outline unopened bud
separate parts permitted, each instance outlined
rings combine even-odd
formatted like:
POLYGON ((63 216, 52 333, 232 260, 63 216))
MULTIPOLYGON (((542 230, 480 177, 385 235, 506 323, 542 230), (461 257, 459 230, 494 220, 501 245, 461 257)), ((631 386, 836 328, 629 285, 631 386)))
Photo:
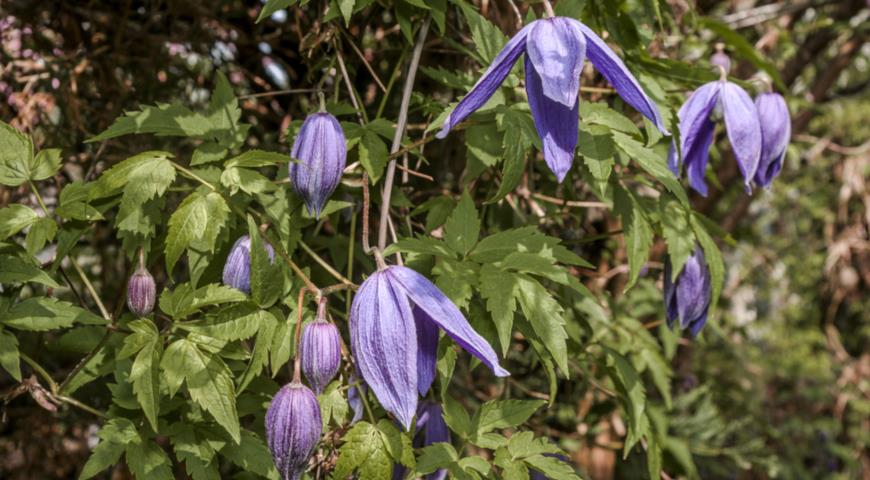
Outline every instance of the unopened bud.
POLYGON ((341 347, 340 334, 338 328, 326 319, 325 302, 321 302, 316 320, 305 326, 302 335, 300 349, 302 371, 316 393, 320 394, 336 375, 340 367, 341 353, 341 347))
POLYGON ((301 478, 321 436, 322 428, 320 407, 316 397, 312 391, 300 383, 294 382, 283 386, 275 396, 267 411, 265 424, 268 444, 274 463, 283 480, 296 480, 301 478))
MULTIPOLYGON (((250 255, 251 241, 249 235, 243 235, 234 244, 227 258, 223 272, 223 284, 237 289, 250 294, 250 278, 251 260, 250 255)), ((271 261, 274 262, 274 248, 269 244, 264 242, 264 246, 271 261)))
POLYGON ((329 113, 319 112, 308 116, 303 123, 291 151, 291 156, 298 161, 289 165, 289 176, 293 190, 304 199, 309 214, 319 217, 327 201, 338 185, 345 167, 347 151, 344 133, 337 119, 329 113))
POLYGON ((141 264, 129 280, 127 288, 127 305, 130 311, 140 317, 146 316, 152 312, 154 307, 156 296, 156 286, 153 276, 141 264))

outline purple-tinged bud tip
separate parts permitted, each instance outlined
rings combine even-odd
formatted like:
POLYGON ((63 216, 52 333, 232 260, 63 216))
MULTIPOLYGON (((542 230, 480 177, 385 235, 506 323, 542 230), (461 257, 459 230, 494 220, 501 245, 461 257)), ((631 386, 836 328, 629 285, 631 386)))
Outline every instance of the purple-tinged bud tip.
POLYGON ((717 50, 710 58, 710 63, 715 67, 721 67, 724 71, 726 76, 730 73, 731 67, 731 60, 729 56, 724 52, 724 45, 720 43, 715 46, 717 50))
MULTIPOLYGON (((243 235, 234 244, 227 258, 223 272, 223 283, 228 286, 235 288, 246 293, 250 293, 250 268, 251 262, 250 255, 251 241, 249 235, 243 235)), ((264 245, 271 262, 274 262, 275 255, 273 247, 264 241, 264 245)))
POLYGON ((320 394, 336 375, 340 367, 341 353, 341 345, 340 334, 337 327, 326 319, 325 310, 325 302, 322 302, 315 321, 305 326, 303 330, 300 347, 301 367, 304 374, 316 393, 320 394))
POLYGON ((303 123, 291 151, 291 156, 298 161, 289 165, 289 177, 294 191, 302 197, 310 214, 319 217, 327 201, 340 182, 341 176, 346 164, 347 151, 344 133, 337 119, 329 113, 319 112, 308 116, 303 123))
POLYGON ((668 324, 671 328, 678 319, 680 329, 689 329, 691 337, 696 336, 706 323, 712 292, 711 274, 702 250, 698 246, 689 257, 675 281, 671 282, 672 274, 671 262, 669 258, 665 261, 664 278, 664 299, 668 324))
POLYGON ((140 317, 149 315, 153 310, 156 297, 156 286, 153 276, 141 265, 129 280, 127 288, 127 306, 131 312, 140 317))
POLYGON ((317 398, 311 390, 300 383, 293 382, 282 387, 275 396, 267 411, 265 425, 268 445, 275 465, 283 480, 297 480, 302 476, 321 436, 322 430, 321 413, 317 398))

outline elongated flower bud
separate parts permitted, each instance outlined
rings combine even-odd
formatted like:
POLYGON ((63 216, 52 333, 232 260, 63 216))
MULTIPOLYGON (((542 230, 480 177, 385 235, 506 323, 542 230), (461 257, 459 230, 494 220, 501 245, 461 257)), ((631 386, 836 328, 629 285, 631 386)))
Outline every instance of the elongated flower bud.
POLYGON ((710 63, 714 66, 718 66, 723 68, 726 75, 730 73, 731 67, 731 62, 730 58, 724 51, 724 45, 720 43, 716 45, 717 51, 712 55, 710 59, 710 63))
POLYGON ((324 389, 335 376, 340 368, 341 352, 340 334, 337 327, 326 319, 326 302, 321 300, 316 320, 304 327, 300 344, 301 366, 303 373, 317 394, 322 393, 324 389))
MULTIPOLYGON (((234 244, 227 258, 223 272, 223 284, 237 289, 250 294, 250 270, 251 262, 250 255, 251 241, 249 235, 243 235, 234 244)), ((264 246, 270 258, 270 261, 274 262, 274 250, 272 246, 264 242, 264 246)))
POLYGON ((140 264, 136 271, 129 280, 127 288, 127 305, 130 311, 138 316, 145 316, 151 313, 154 307, 156 296, 156 288, 153 276, 140 264))
POLYGON ((692 337, 696 336, 706 323, 711 296, 711 275, 702 250, 697 245, 674 282, 671 281, 672 273, 670 259, 666 260, 664 274, 664 297, 668 324, 671 328, 678 318, 679 320, 679 328, 684 329, 689 329, 692 337))
POLYGON ((292 148, 291 156, 298 161, 289 165, 289 177, 294 191, 302 197, 310 214, 319 217, 327 201, 338 184, 346 164, 347 153, 344 133, 337 119, 329 113, 319 112, 308 116, 303 123, 292 148))
POLYGON ((310 389, 300 383, 294 382, 283 386, 275 396, 267 412, 265 424, 268 444, 274 463, 283 480, 296 480, 301 478, 321 436, 322 428, 320 408, 316 397, 310 389))

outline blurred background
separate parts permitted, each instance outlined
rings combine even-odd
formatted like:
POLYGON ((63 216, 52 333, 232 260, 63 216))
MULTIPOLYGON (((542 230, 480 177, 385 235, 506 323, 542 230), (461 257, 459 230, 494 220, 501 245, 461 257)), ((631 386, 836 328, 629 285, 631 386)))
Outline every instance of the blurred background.
MULTIPOLYGON (((707 58, 717 37, 696 24, 699 16, 716 18, 741 35, 780 70, 793 119, 793 137, 783 172, 771 189, 746 196, 739 188, 715 189, 707 199, 693 198, 694 206, 727 231, 730 242, 722 245, 728 274, 720 308, 700 341, 672 345, 674 410, 667 413, 671 427, 687 444, 669 449, 670 461, 681 463, 679 451, 692 456, 701 478, 870 479, 870 216, 870 8, 865 0, 716 1, 666 0, 662 35, 650 49, 651 53, 690 62, 707 58)), ((312 1, 305 7, 279 10, 258 25, 259 2, 190 0, 50 2, 3 0, 0 4, 0 119, 33 136, 37 147, 61 147, 65 163, 53 189, 48 181, 43 195, 51 207, 62 184, 92 178, 116 162, 145 149, 161 146, 188 156, 195 145, 145 135, 90 145, 82 141, 106 129, 117 116, 146 104, 180 102, 195 109, 205 107, 217 68, 227 74, 240 100, 244 122, 252 124, 248 145, 284 153, 289 150, 284 133, 292 121, 303 118, 315 98, 284 91, 313 86, 335 67, 323 53, 339 44, 366 109, 395 111, 396 94, 383 106, 378 84, 359 58, 364 57, 380 79, 389 80, 406 44, 399 24, 377 1, 346 27, 324 26, 320 17, 326 2, 312 1)), ((25 394, 3 404, 0 425, 0 479, 75 478, 97 439, 95 418, 77 410, 49 413, 25 394)), ((565 430, 562 445, 573 445, 572 459, 594 478, 633 478, 638 466, 610 444, 620 436, 619 419, 604 416, 588 429, 565 430)), ((613 271, 621 259, 603 256, 613 245, 585 244, 582 255, 600 266, 598 276, 583 281, 598 291, 609 290, 627 313, 662 318, 658 278, 647 278, 621 298, 624 272, 613 271)), ((107 298, 118 298, 126 263, 108 224, 91 232, 89 264, 107 298)), ((436 161, 429 170, 441 182, 461 177, 465 162, 446 142, 434 142, 428 156, 436 161)), ((82 354, 61 341, 34 343, 41 365, 67 372, 82 354)), ((613 231, 608 219, 588 216, 564 225, 542 225, 567 241, 613 231)), ((431 35, 421 64, 455 70, 470 65, 442 38, 431 35)), ((506 0, 475 0, 482 14, 508 32, 515 31, 513 11, 506 0)), ((37 203, 25 185, 18 190, 0 186, 0 205, 37 203)), ((415 89, 447 100, 451 94, 432 75, 422 75, 415 89)), ((720 185, 730 185, 739 173, 734 162, 716 158, 720 185)), ((747 78, 755 69, 736 52, 730 52, 736 64, 735 76, 747 78)), ((642 15, 653 2, 634 0, 623 2, 631 15, 642 15)), ((447 18, 447 31, 456 39, 466 34, 460 19, 447 18)), ((0 398, 10 397, 16 383, 0 372, 0 398)), ((129 478, 122 467, 104 478, 129 478)), ((415 99, 418 119, 426 100, 415 99)), ((532 209, 527 197, 521 208, 532 209)))

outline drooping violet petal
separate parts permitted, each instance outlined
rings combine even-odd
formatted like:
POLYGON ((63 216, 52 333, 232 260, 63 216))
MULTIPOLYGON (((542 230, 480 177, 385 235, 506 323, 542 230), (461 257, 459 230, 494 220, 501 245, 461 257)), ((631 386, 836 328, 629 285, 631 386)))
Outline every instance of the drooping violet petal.
MULTIPOLYGON (((717 81, 708 83, 700 87, 690 95, 678 112, 681 150, 683 157, 683 164, 687 170, 691 187, 703 195, 707 196, 707 188, 704 177, 709 151, 715 129, 715 125, 710 119, 711 114, 717 103, 722 83, 717 81)), ((669 158, 669 163, 674 163, 672 158, 669 158)))
POLYGON ((300 346, 300 354, 302 370, 316 394, 321 394, 329 383, 339 371, 341 358, 341 345, 340 334, 335 324, 319 319, 304 326, 300 346))
POLYGON ((417 406, 417 349, 416 328, 410 304, 404 292, 398 291, 395 284, 389 276, 388 269, 373 274, 363 282, 353 301, 350 322, 350 333, 353 352, 362 377, 386 410, 396 416, 406 430, 410 428, 417 406))
POLYGON ((565 17, 552 17, 533 22, 526 43, 526 69, 528 73, 529 61, 540 78, 541 92, 549 99, 560 104, 568 110, 576 106, 579 93, 580 77, 585 59, 586 43, 583 33, 578 26, 578 21, 565 17))
POLYGON ((274 463, 283 480, 297 480, 302 476, 321 436, 322 428, 320 407, 316 397, 312 391, 300 383, 291 383, 281 388, 272 401, 267 411, 265 422, 267 441, 274 463))
POLYGON ((452 128, 485 104, 488 99, 492 96, 510 72, 516 61, 526 48, 526 40, 531 27, 538 22, 533 22, 523 28, 512 38, 508 42, 502 50, 496 57, 483 75, 449 115, 445 120, 442 128, 436 137, 443 139, 452 128))
MULTIPOLYGON (((224 266, 222 278, 225 285, 235 288, 246 293, 250 293, 250 291, 251 241, 249 235, 243 235, 236 241, 231 249, 224 266)), ((263 245, 272 264, 275 258, 274 248, 269 244, 263 241, 263 245)))
POLYGON ((574 108, 569 108, 547 97, 542 90, 541 79, 527 56, 525 60, 526 86, 527 95, 537 131, 542 141, 544 158, 547 165, 561 183, 572 166, 579 133, 579 99, 575 99, 574 108))
POLYGON ((423 311, 442 329, 464 349, 478 358, 493 371, 496 376, 507 377, 511 374, 501 367, 495 352, 486 340, 473 330, 468 322, 456 306, 430 281, 412 269, 402 266, 391 266, 381 272, 394 280, 393 284, 400 287, 411 301, 423 311))
POLYGON ((418 391, 421 396, 425 396, 434 380, 436 373, 437 353, 439 337, 438 325, 421 309, 415 305, 412 310, 415 319, 418 347, 417 367, 418 369, 418 391))
POLYGON ((577 26, 586 38, 586 55, 595 68, 611 83, 623 100, 653 122, 656 127, 665 135, 670 135, 666 127, 656 104, 645 93, 637 80, 627 68, 623 62, 603 40, 593 31, 581 22, 574 20, 577 26))
POLYGON ((745 90, 739 86, 730 82, 724 82, 721 89, 720 95, 728 137, 740 170, 744 178, 747 192, 751 191, 751 182, 758 168, 761 152, 761 129, 756 108, 751 98, 745 90))
POLYGON ((711 297, 711 276, 702 250, 698 246, 688 258, 678 278, 676 288, 676 299, 681 328, 687 328, 699 318, 706 313, 711 297))
POLYGON ((294 142, 290 155, 299 161, 289 164, 289 175, 292 187, 303 199, 309 214, 319 217, 327 201, 339 183, 343 171, 346 165, 346 146, 344 133, 337 119, 329 113, 319 112, 306 117, 294 142))
MULTIPOLYGON (((444 419, 441 406, 437 403, 430 401, 421 402, 417 415, 418 420, 414 444, 415 448, 422 448, 440 442, 450 443, 451 439, 448 427, 444 419)), ((444 480, 447 476, 448 470, 444 469, 439 469, 432 473, 425 476, 425 480, 444 480)))
POLYGON ((791 135, 791 122, 788 107, 782 95, 775 93, 760 93, 755 100, 755 104, 758 114, 761 128, 762 140, 762 147, 759 165, 754 178, 756 184, 766 188, 770 186, 773 180, 780 172, 791 135))

